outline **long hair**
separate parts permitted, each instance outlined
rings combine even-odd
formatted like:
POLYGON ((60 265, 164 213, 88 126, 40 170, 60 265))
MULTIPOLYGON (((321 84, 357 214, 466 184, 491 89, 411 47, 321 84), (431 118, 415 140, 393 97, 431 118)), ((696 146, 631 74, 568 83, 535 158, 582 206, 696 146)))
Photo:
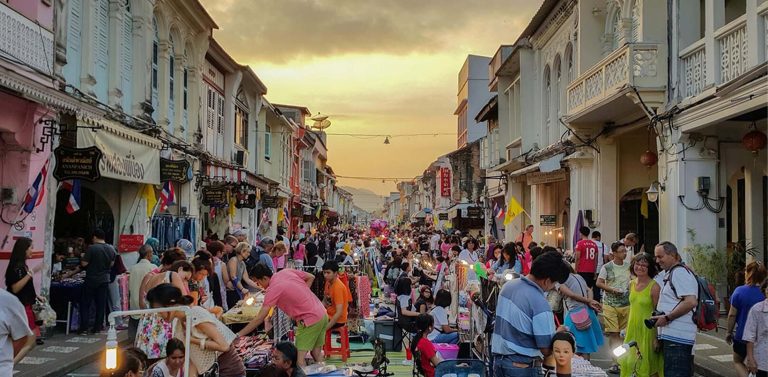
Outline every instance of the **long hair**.
POLYGON ((26 267, 26 260, 27 258, 26 253, 29 248, 32 244, 32 239, 24 237, 19 237, 16 241, 13 247, 12 251, 6 272, 6 276, 8 275, 8 271, 22 266, 26 267))
MULTIPOLYGON (((430 327, 434 325, 434 319, 431 314, 427 313, 420 313, 416 319, 415 324, 418 331, 410 345, 412 353, 416 351, 419 341, 426 335, 425 333, 430 327)), ((421 362, 419 361, 413 361, 416 362, 421 362)))

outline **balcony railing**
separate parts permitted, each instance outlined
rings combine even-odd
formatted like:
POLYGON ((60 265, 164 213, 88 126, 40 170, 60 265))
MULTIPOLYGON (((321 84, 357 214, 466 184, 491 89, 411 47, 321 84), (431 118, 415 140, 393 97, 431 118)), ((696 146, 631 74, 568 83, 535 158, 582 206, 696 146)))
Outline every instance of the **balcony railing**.
POLYGON ((632 85, 638 87, 659 87, 664 85, 665 75, 659 75, 658 69, 663 69, 666 62, 664 56, 660 53, 658 44, 638 43, 634 44, 627 44, 613 52, 600 61, 570 84, 567 91, 568 114, 573 114, 595 103, 607 98, 624 85, 632 85))
POLYGON ((682 97, 693 97, 703 92, 705 88, 720 85, 736 79, 755 66, 768 60, 768 14, 768 2, 763 2, 754 13, 747 13, 716 30, 711 37, 707 36, 693 43, 679 52, 679 67, 682 97), (764 51, 751 51, 749 42, 750 38, 760 38, 761 34, 764 46, 760 46, 764 51), (757 22, 752 22, 759 27, 752 35, 748 29, 747 24, 757 18, 757 22), (707 51, 707 46, 712 46, 713 51, 707 51))
POLYGON ((0 5, 0 54, 11 58, 48 76, 53 76, 53 36, 51 32, 43 28, 6 5, 0 5))

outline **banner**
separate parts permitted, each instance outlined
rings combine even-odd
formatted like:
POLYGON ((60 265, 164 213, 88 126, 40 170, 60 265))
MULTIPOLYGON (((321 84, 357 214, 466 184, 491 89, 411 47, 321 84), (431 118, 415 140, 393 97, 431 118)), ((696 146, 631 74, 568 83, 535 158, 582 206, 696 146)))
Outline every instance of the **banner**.
POLYGON ((449 168, 445 167, 440 168, 440 192, 442 197, 451 197, 451 172, 449 168))
POLYGON ((78 148, 96 147, 104 154, 99 163, 99 170, 101 175, 105 177, 128 182, 146 183, 156 185, 160 185, 160 164, 159 149, 152 147, 131 139, 138 140, 147 136, 130 131, 131 134, 138 134, 130 139, 115 134, 109 129, 92 130, 80 127, 77 131, 77 140, 78 148))

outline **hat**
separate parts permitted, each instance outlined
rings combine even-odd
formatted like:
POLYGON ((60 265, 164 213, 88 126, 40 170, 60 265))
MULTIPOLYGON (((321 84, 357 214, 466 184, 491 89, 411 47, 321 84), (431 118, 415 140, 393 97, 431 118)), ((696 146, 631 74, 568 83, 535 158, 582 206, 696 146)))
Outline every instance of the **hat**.
POLYGON ((241 229, 237 230, 233 233, 233 236, 238 237, 247 237, 247 235, 245 231, 241 229))

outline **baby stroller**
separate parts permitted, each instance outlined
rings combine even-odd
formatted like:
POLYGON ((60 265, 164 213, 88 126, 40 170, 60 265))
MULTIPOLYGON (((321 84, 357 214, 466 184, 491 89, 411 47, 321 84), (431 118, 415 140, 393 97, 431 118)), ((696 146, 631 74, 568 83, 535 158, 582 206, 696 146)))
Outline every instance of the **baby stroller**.
POLYGON ((385 377, 394 376, 394 373, 390 373, 386 370, 390 361, 386 355, 386 348, 383 340, 379 339, 373 339, 374 351, 374 355, 369 368, 354 368, 350 369, 359 377, 385 377))

